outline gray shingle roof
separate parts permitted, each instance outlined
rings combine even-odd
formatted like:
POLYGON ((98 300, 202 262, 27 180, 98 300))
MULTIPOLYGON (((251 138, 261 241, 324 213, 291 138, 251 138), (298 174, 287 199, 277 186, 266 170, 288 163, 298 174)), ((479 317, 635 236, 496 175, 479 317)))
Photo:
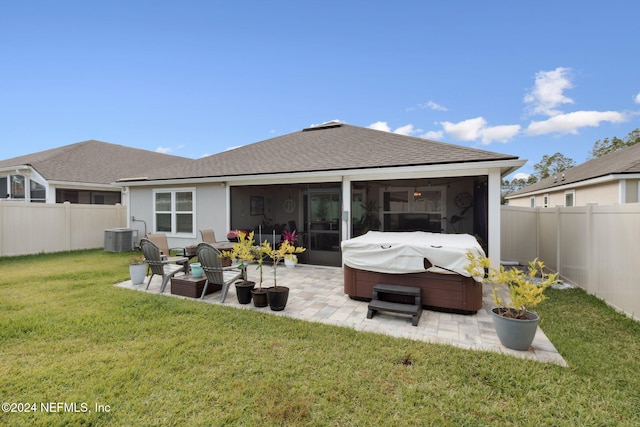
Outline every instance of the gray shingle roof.
POLYGON ((194 160, 185 158, 93 140, 91 140, 0 161, 0 167, 11 167, 21 165, 30 165, 47 180, 100 184, 110 184, 123 177, 143 176, 145 170, 167 167, 174 164, 191 162, 194 160))
POLYGON ((524 188, 507 196, 508 199, 523 194, 550 189, 554 187, 575 183, 614 174, 625 174, 640 173, 640 143, 631 146, 585 162, 579 165, 564 171, 564 181, 561 174, 556 177, 552 176, 524 188))
POLYGON ((179 165, 151 172, 146 176, 151 180, 182 178, 216 177, 261 174, 306 172, 420 165, 429 165, 518 159, 518 157, 381 131, 344 124, 331 123, 325 125, 307 129, 244 146, 196 160, 186 165, 179 165))

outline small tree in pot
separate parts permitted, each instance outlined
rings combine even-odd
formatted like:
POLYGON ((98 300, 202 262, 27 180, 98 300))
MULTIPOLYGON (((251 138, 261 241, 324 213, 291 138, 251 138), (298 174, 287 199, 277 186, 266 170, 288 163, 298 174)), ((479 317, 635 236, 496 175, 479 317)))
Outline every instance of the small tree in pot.
POLYGON ((270 242, 264 241, 261 249, 264 254, 273 260, 274 282, 274 287, 269 289, 267 293, 270 307, 273 311, 280 311, 285 308, 288 297, 289 288, 282 286, 278 287, 277 282, 277 264, 287 256, 304 252, 305 248, 292 245, 288 240, 284 240, 277 249, 271 247, 270 242))
POLYGON ((247 263, 255 260, 256 254, 254 247, 254 232, 248 233, 239 230, 236 234, 238 242, 233 245, 232 250, 226 250, 221 252, 220 257, 234 260, 238 259, 242 262, 241 266, 243 275, 243 280, 235 283, 236 291, 239 303, 244 304, 251 302, 251 294, 256 282, 248 281, 247 272, 247 263))
POLYGON ((492 309, 495 330, 501 343, 506 347, 517 350, 528 350, 534 338, 539 321, 539 316, 531 310, 547 298, 544 292, 551 285, 558 282, 556 273, 552 274, 544 272, 544 263, 537 258, 529 263, 527 273, 517 268, 505 269, 502 265, 498 268, 490 267, 491 260, 483 256, 478 256, 472 253, 467 253, 468 264, 464 268, 475 278, 485 278, 492 286, 492 296, 496 307, 492 309), (502 289, 506 291, 510 301, 508 305, 500 295, 502 289))

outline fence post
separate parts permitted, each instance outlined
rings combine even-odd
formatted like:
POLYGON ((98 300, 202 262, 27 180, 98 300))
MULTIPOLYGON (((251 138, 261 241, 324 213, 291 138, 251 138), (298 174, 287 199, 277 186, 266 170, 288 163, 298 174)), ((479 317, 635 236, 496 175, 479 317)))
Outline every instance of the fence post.
POLYGON ((555 212, 556 228, 556 271, 559 277, 562 277, 561 270, 561 214, 560 209, 561 209, 558 205, 555 212))
POLYGON ((64 208, 65 228, 65 241, 64 250, 68 251, 71 250, 72 243, 71 232, 72 234, 71 219, 71 203, 66 200, 63 204, 64 208))
POLYGON ((594 255, 595 248, 593 244, 593 235, 594 231, 593 226, 593 203, 589 203, 585 206, 587 207, 586 212, 587 217, 585 223, 586 221, 586 233, 587 257, 586 278, 586 282, 585 287, 588 292, 594 293, 595 289, 592 289, 596 286, 593 280, 594 275, 593 272, 593 261, 595 258, 595 253, 594 255))
POLYGON ((6 234, 4 229, 4 222, 3 218, 5 211, 4 207, 3 202, 0 202, 0 257, 4 256, 4 246, 3 242, 4 242, 3 236, 7 235, 6 234))

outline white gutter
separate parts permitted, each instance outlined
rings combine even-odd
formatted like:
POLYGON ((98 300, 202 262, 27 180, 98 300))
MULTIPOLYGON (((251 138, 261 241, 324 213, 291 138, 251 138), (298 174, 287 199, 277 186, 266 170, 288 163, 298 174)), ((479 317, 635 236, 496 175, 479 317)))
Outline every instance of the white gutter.
POLYGON ((548 187, 515 195, 510 195, 505 197, 507 200, 515 198, 528 197, 547 193, 551 192, 562 191, 610 182, 622 179, 640 179, 640 174, 612 174, 581 181, 578 181, 561 185, 548 187))
POLYGON ((309 182, 341 182, 346 177, 353 180, 372 180, 379 179, 383 176, 395 179, 431 178, 488 174, 490 170, 501 169, 501 176, 505 176, 525 164, 526 160, 515 160, 491 161, 411 166, 349 169, 330 171, 300 172, 292 173, 272 173, 229 176, 190 178, 182 178, 163 180, 135 181, 131 179, 123 179, 112 184, 116 186, 178 185, 223 182, 232 185, 261 185, 309 182))
MULTIPOLYGON (((113 183, 106 184, 94 183, 77 182, 63 181, 51 180, 47 182, 51 185, 60 186, 68 186, 76 188, 82 188, 91 189, 93 188, 102 190, 103 189, 115 190, 113 183)), ((121 185, 115 185, 118 187, 121 185)))

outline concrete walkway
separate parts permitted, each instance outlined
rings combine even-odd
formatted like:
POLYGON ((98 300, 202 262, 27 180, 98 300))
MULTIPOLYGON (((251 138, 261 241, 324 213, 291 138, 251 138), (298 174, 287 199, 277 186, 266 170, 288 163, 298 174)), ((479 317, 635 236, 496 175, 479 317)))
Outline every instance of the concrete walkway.
MULTIPOLYGON (((244 305, 238 303, 233 285, 231 286, 224 305, 249 310, 261 310, 266 313, 303 320, 352 328, 358 330, 435 343, 447 344, 467 349, 493 351, 520 357, 567 366, 568 365, 539 327, 530 351, 516 351, 502 347, 495 333, 490 311, 493 306, 490 294, 490 286, 484 285, 484 307, 474 315, 462 315, 423 310, 418 326, 412 326, 410 316, 380 312, 371 319, 366 319, 368 302, 351 300, 344 292, 343 268, 299 265, 294 268, 277 267, 278 285, 290 287, 288 303, 284 311, 278 312, 271 311, 269 307, 257 308, 252 304, 244 305)), ((263 269, 263 287, 273 286, 273 268, 266 265, 263 269)), ((202 303, 220 304, 220 291, 208 295, 202 300, 193 300, 202 303)), ((129 281, 115 284, 120 287, 144 291, 148 276, 143 285, 134 285, 129 281)), ((147 292, 158 294, 162 278, 155 276, 147 292)), ((250 265, 248 269, 249 280, 258 281, 258 272, 250 265)), ((170 286, 166 287, 164 294, 168 296, 191 299, 170 294, 170 286)))

